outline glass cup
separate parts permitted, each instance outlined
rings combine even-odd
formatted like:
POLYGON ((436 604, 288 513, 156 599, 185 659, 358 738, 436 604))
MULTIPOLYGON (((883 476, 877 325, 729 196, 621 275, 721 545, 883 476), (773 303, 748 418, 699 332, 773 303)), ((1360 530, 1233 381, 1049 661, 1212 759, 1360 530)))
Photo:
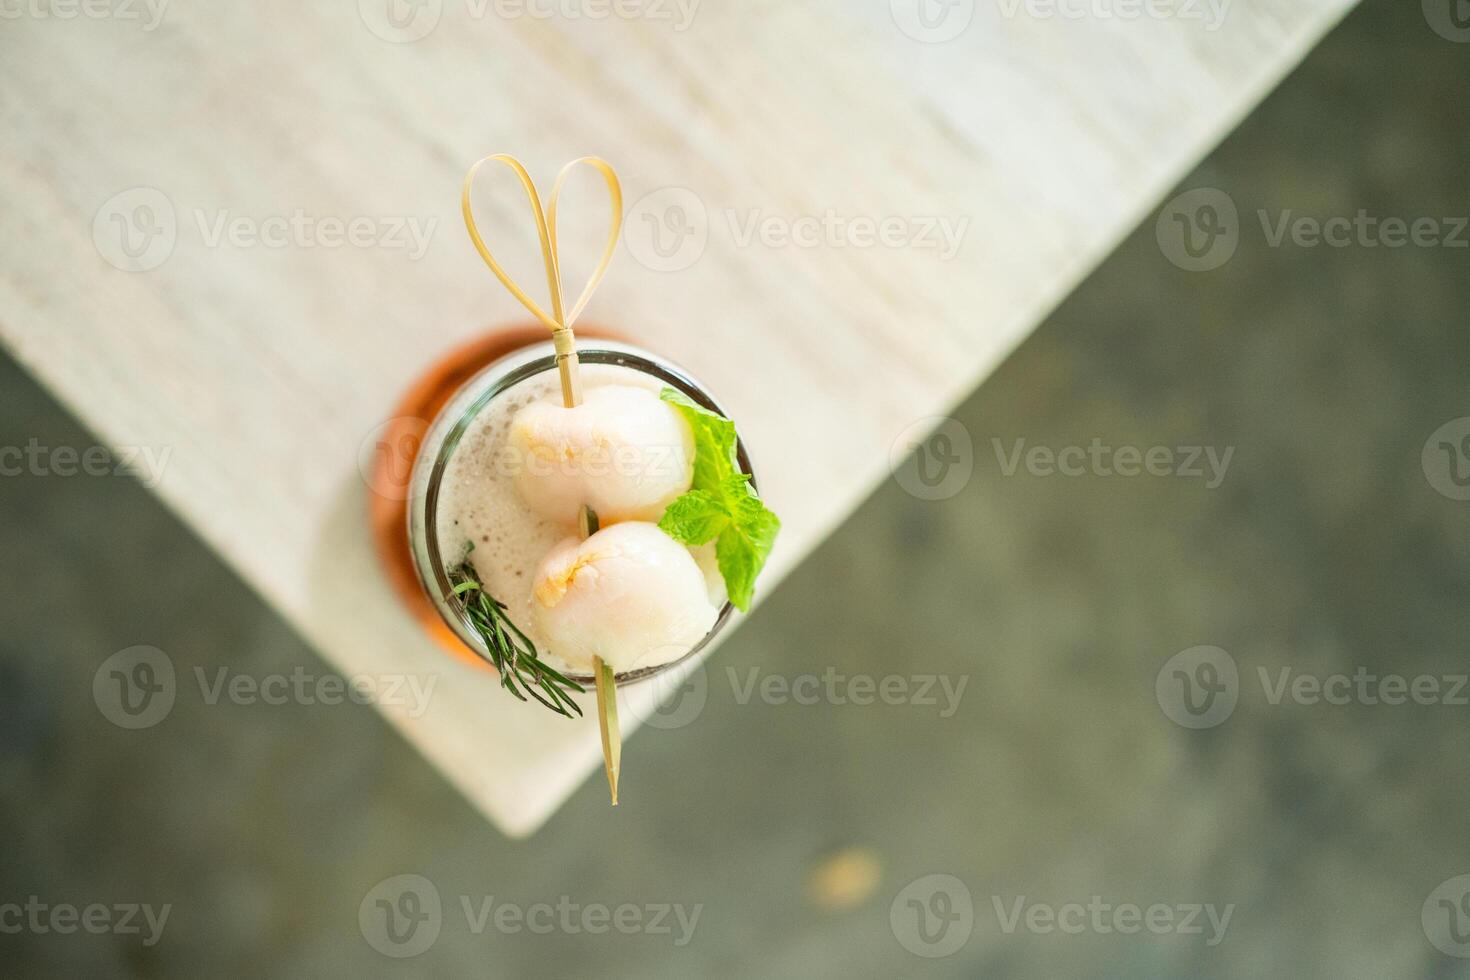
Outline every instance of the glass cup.
MULTIPOLYGON (((522 347, 484 367, 457 390, 429 424, 417 449, 407 489, 408 546, 421 589, 453 636, 488 665, 489 652, 452 589, 445 557, 439 546, 437 512, 442 481, 447 468, 470 424, 494 399, 528 378, 557 370, 550 340, 522 347)), ((678 390, 706 409, 727 415, 706 388, 677 365, 631 344, 597 338, 579 339, 578 357, 581 364, 604 364, 632 368, 678 390)), ((726 600, 708 634, 683 657, 669 663, 616 674, 619 685, 652 677, 683 663, 707 646, 729 621, 734 607, 726 600)), ((755 474, 744 444, 737 439, 737 458, 743 473, 755 474)), ((586 686, 596 682, 592 675, 569 672, 565 676, 586 686)))

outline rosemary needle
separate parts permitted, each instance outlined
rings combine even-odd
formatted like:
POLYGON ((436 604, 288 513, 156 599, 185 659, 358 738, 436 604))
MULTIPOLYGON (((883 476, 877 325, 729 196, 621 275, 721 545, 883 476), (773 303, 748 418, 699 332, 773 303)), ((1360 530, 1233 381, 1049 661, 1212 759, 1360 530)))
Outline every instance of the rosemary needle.
POLYGON ((467 554, 465 560, 447 573, 454 593, 462 603, 469 621, 484 642, 490 661, 500 674, 502 686, 521 701, 527 701, 527 695, 559 714, 567 717, 580 716, 583 710, 569 696, 569 691, 583 692, 584 688, 545 663, 539 656, 533 643, 506 614, 506 606, 485 592, 469 563, 467 554))

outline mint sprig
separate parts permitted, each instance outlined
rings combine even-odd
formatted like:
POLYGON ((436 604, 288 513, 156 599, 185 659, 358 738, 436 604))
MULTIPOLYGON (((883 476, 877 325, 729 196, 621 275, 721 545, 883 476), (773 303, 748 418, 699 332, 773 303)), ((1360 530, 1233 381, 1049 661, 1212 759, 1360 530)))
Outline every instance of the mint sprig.
POLYGON ((753 598, 755 581, 769 555, 780 527, 780 520, 764 505, 750 483, 751 476, 738 471, 735 425, 729 419, 703 408, 676 389, 665 387, 660 397, 680 411, 689 423, 694 434, 695 456, 691 489, 668 506, 658 526, 676 540, 693 546, 715 541, 717 562, 731 602, 742 611, 748 611, 753 598))

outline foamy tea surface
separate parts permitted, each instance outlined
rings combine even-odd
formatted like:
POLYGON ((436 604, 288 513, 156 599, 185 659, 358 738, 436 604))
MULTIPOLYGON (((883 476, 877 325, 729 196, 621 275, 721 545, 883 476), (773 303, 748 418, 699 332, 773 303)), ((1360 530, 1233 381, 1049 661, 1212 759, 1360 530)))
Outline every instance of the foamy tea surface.
MULTIPOLYGON (((459 562, 470 542, 475 545, 470 557, 477 576, 488 594, 506 605, 507 613, 553 666, 566 666, 537 628, 532 612, 534 573, 555 545, 576 533, 573 529, 540 516, 525 503, 515 485, 514 472, 505 462, 516 455, 510 450, 510 426, 517 413, 530 403, 547 399, 560 404, 561 392, 557 373, 553 368, 518 383, 494 398, 470 423, 444 470, 440 487, 435 531, 442 556, 451 568, 459 562)), ((642 388, 657 395, 665 383, 631 367, 582 363, 579 370, 584 393, 600 386, 618 385, 642 388)), ((724 584, 715 562, 712 544, 690 549, 703 571, 715 607, 725 604, 724 584)))

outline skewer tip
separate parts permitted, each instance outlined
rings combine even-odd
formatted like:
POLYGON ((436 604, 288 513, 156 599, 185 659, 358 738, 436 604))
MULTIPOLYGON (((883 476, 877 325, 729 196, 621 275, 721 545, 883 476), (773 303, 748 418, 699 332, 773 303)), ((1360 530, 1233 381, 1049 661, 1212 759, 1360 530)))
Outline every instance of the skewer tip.
POLYGON ((596 693, 599 712, 599 724, 606 772, 613 806, 618 805, 618 784, 620 772, 621 740, 616 703, 616 688, 613 670, 599 658, 594 658, 594 672, 596 680, 596 693))

